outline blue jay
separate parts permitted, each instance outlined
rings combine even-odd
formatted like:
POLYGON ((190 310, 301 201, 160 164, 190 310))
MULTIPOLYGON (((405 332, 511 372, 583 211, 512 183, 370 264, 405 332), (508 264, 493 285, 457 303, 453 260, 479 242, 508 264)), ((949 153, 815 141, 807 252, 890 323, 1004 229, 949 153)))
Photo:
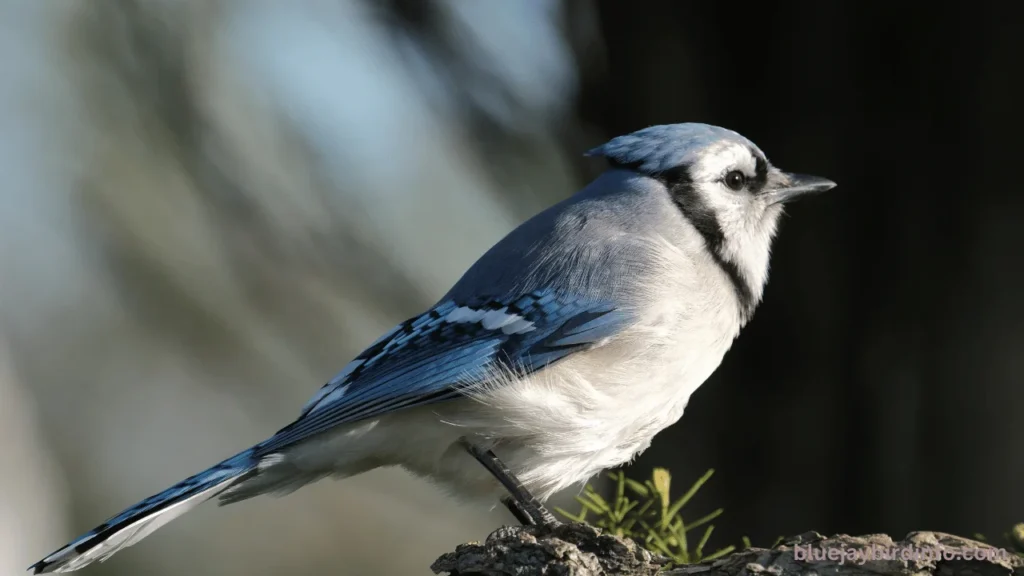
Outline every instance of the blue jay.
POLYGON ((770 246, 785 202, 835 187, 828 179, 782 172, 748 139, 732 131, 701 123, 653 126, 613 139, 587 154, 606 158, 610 168, 580 191, 522 224, 485 253, 433 307, 386 332, 321 388, 303 408, 297 419, 264 441, 126 509, 29 568, 36 573, 74 571, 111 555, 214 496, 224 505, 262 494, 284 494, 326 477, 344 478, 380 467, 397 466, 434 481, 461 497, 503 501, 522 523, 548 525, 557 522, 542 504, 554 493, 628 461, 648 447, 654 435, 681 418, 689 397, 716 369, 761 300, 768 274, 770 246))

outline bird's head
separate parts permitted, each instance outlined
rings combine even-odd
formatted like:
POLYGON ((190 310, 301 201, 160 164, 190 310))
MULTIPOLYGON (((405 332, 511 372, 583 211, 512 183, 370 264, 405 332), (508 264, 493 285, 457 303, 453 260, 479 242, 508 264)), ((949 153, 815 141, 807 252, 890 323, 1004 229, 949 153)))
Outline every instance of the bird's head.
POLYGON ((614 167, 628 169, 660 181, 672 202, 702 236, 710 253, 729 274, 745 307, 751 312, 759 301, 767 278, 770 247, 783 204, 832 189, 836 184, 823 178, 784 172, 771 165, 762 151, 748 139, 730 130, 701 123, 686 123, 651 127, 615 138, 587 154, 606 157, 614 167))

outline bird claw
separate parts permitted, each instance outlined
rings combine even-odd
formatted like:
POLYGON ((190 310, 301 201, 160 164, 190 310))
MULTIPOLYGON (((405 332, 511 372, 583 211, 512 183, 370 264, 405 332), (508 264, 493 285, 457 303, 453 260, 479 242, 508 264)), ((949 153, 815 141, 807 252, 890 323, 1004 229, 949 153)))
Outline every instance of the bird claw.
POLYGON ((511 496, 505 496, 501 500, 517 520, 524 526, 532 526, 544 528, 549 530, 561 525, 562 523, 555 518, 553 514, 541 505, 531 505, 527 503, 522 503, 511 496))

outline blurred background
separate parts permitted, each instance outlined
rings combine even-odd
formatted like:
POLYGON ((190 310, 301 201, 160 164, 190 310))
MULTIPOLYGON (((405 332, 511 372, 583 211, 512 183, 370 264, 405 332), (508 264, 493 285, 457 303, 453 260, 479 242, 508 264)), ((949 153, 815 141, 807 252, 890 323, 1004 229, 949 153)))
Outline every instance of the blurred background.
MULTIPOLYGON (((663 433, 629 471, 638 477, 664 465, 685 486, 713 466, 717 472, 690 506, 696 514, 724 506, 711 548, 749 536, 757 546, 800 531, 903 534, 919 528, 996 537, 1024 518, 1024 298, 1024 196, 1021 181, 1023 23, 992 1, 937 5, 903 14, 884 3, 812 2, 773 3, 566 1, 479 2, 468 0, 125 0, 102 2, 0 0, 0 496, 0 574, 14 574, 118 510, 257 441, 291 420, 313 391, 382 332, 433 303, 487 247, 534 213, 571 194, 604 168, 581 153, 611 137, 653 124, 700 121, 733 128, 755 141, 779 167, 835 179, 834 193, 791 206, 777 242, 764 303, 713 378, 694 396, 681 422, 663 433)), ((424 574, 435 557, 510 520, 508 512, 459 506, 428 484, 392 470, 310 486, 284 499, 260 498, 232 507, 203 506, 84 575, 424 574)))

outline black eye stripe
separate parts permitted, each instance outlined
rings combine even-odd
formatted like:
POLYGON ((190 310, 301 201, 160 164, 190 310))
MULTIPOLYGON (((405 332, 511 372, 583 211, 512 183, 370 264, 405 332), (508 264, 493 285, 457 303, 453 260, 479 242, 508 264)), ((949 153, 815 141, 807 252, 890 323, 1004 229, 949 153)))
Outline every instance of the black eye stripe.
MULTIPOLYGON (((722 255, 722 247, 725 241, 725 234, 714 212, 694 190, 688 166, 684 165, 656 173, 647 175, 660 181, 668 189, 671 200, 702 236, 714 261, 725 272, 733 286, 741 308, 743 316, 747 319, 751 317, 757 304, 752 288, 741 274, 738 266, 730 260, 725 259, 722 255)), ((612 166, 638 171, 640 163, 624 164, 613 161, 612 166)))
POLYGON ((764 188, 767 182, 769 166, 766 159, 752 148, 749 148, 750 152, 755 160, 755 174, 753 178, 749 183, 749 188, 751 192, 756 194, 764 188))

